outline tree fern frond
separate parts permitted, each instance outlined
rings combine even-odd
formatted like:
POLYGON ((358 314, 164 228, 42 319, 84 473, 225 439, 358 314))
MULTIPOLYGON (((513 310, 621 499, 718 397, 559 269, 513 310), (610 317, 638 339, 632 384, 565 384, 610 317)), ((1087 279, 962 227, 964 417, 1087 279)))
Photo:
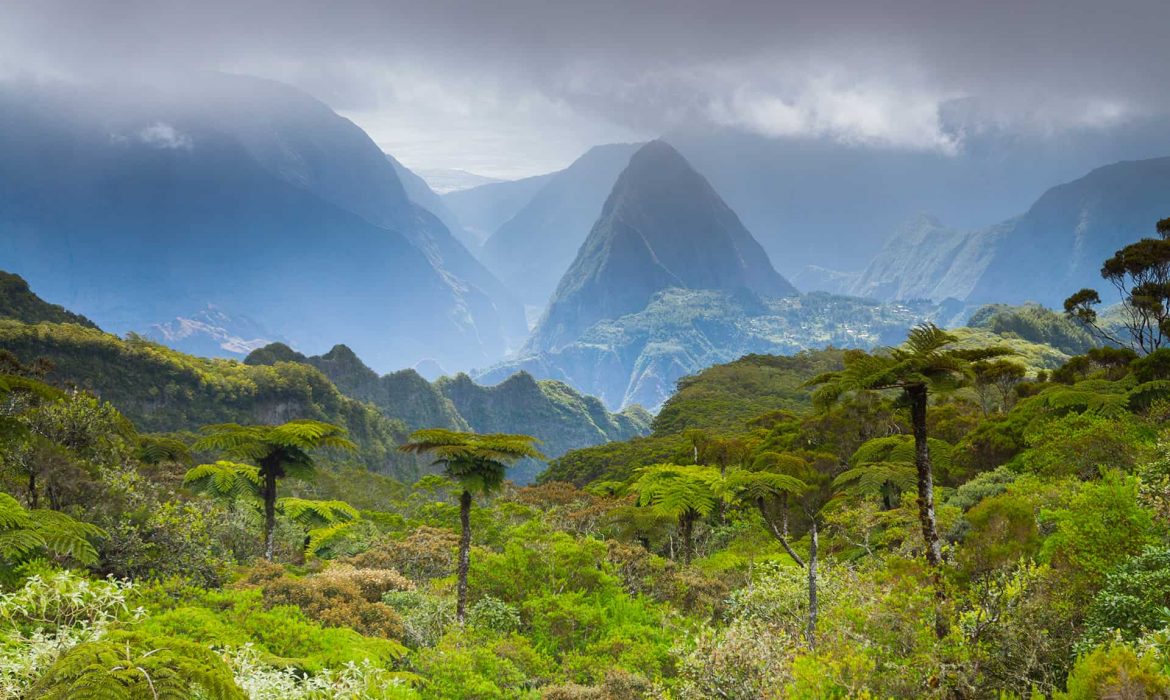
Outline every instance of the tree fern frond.
POLYGON ((263 481, 258 466, 226 461, 218 461, 214 463, 198 465, 187 472, 182 483, 192 489, 218 498, 230 500, 244 496, 254 497, 260 494, 263 481))
POLYGON ((321 527, 341 522, 355 521, 361 517, 357 509, 345 502, 336 500, 314 500, 290 497, 277 499, 276 508, 290 519, 306 527, 311 528, 321 527))

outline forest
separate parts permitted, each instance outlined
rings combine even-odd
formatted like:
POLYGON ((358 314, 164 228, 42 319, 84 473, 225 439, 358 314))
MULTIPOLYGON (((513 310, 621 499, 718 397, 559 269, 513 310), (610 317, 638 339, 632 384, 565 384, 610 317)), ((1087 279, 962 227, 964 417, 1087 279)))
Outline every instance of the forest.
POLYGON ((433 427, 411 431, 370 404, 346 396, 314 368, 284 360, 262 365, 190 357, 139 338, 117 339, 58 307, 8 299, 0 336, 0 698, 546 698, 551 700, 859 697, 1170 698, 1170 347, 1169 220, 1106 262, 1101 274, 1122 292, 1121 304, 1101 311, 1097 291, 1077 291, 1060 314, 1035 306, 985 306, 961 329, 919 324, 900 345, 870 351, 829 348, 788 356, 750 355, 682 379, 645 436, 572 451, 553 459, 534 485, 516 486, 508 469, 546 456, 533 436, 433 427))

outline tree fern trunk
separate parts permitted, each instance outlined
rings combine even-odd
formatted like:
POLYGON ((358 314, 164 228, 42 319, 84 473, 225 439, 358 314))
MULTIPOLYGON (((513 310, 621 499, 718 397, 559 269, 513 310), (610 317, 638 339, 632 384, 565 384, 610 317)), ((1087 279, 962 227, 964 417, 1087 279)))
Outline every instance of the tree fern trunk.
POLYGON ((460 624, 464 623, 467 600, 468 580, 470 557, 470 548, 471 534, 470 513, 472 501, 471 491, 465 489, 460 496, 460 512, 461 534, 457 578, 457 619, 460 624))
POLYGON ((808 572, 808 585, 809 607, 806 637, 810 650, 815 650, 816 642, 816 628, 818 613, 817 582, 818 547, 818 532, 815 517, 811 523, 808 572))
POLYGON ((277 480, 275 472, 267 468, 264 475, 265 480, 264 487, 265 543, 265 557, 267 561, 272 561, 274 556, 275 505, 277 488, 276 484, 277 480))
POLYGON ((35 469, 29 472, 28 486, 30 509, 38 509, 38 498, 36 474, 35 469))
POLYGON ((680 519, 680 525, 681 535, 683 542, 683 551, 684 563, 688 565, 691 563, 693 555, 693 533, 694 517, 688 514, 684 514, 680 519))
POLYGON ((932 464, 927 439, 927 390, 925 385, 913 385, 905 390, 910 401, 911 419, 915 444, 915 463, 917 474, 918 501, 920 522, 925 543, 927 561, 936 568, 941 564, 941 551, 937 526, 934 502, 932 464))

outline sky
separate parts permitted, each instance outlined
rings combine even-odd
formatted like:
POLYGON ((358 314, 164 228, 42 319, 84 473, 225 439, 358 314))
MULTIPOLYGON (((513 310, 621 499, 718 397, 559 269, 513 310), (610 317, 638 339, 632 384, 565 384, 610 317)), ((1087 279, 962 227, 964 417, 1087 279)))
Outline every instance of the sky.
POLYGON ((497 178, 515 178, 561 168, 593 144, 644 139, 682 129, 730 129, 778 139, 832 140, 860 148, 926 149, 961 158, 972 135, 991 130, 1040 135, 1075 129, 1109 129, 1128 121, 1170 113, 1170 44, 1163 35, 1170 22, 1170 3, 1152 0, 1109 2, 1074 0, 950 2, 931 0, 816 2, 709 0, 476 1, 428 0, 199 0, 0 0, 0 79, 172 79, 191 69, 215 69, 274 78, 308 91, 363 127, 379 145, 413 169, 461 169, 497 178))

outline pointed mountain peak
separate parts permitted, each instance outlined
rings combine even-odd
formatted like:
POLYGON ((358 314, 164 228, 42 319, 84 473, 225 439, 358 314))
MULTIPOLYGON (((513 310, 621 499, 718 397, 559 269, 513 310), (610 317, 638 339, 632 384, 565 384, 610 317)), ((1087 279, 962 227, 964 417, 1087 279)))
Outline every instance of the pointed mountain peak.
POLYGON ((636 151, 615 184, 596 223, 561 282, 529 344, 530 351, 555 350, 573 341, 596 322, 643 310, 655 293, 672 287, 731 291, 746 290, 762 297, 787 296, 797 291, 772 266, 765 252, 705 178, 692 167, 682 155, 665 141, 655 140, 636 151))

